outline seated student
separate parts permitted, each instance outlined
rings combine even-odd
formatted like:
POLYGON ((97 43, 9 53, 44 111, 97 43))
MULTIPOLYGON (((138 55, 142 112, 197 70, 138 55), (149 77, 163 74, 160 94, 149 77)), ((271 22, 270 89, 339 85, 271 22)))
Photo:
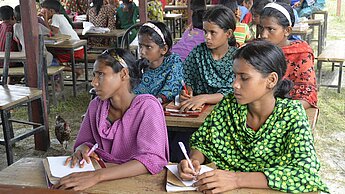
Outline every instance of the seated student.
POLYGON ((258 26, 260 25, 260 14, 263 9, 264 8, 266 4, 273 2, 273 0, 262 0, 258 1, 254 1, 253 5, 251 9, 251 12, 253 16, 253 20, 252 21, 249 25, 250 30, 252 38, 259 38, 260 33, 259 32, 258 26))
MULTIPOLYGON (((103 0, 93 0, 93 4, 91 8, 87 11, 87 18, 89 22, 91 22, 94 26, 99 27, 103 27, 108 28, 111 30, 116 28, 116 24, 115 15, 116 12, 114 8, 110 5, 106 5, 103 0)), ((110 46, 110 42, 108 41, 111 39, 104 38, 90 37, 88 40, 88 45, 101 47, 110 46)))
POLYGON ((239 7, 236 0, 220 0, 219 4, 220 4, 224 5, 232 10, 235 15, 237 21, 236 24, 236 28, 234 32, 234 35, 236 39, 236 41, 239 45, 240 46, 244 44, 247 41, 252 39, 251 35, 250 30, 247 24, 243 23, 240 22, 240 15, 241 15, 239 7))
POLYGON ((198 191, 205 193, 218 193, 241 188, 268 188, 291 193, 323 191, 329 192, 327 186, 322 182, 318 172, 320 165, 314 147, 312 132, 305 112, 300 102, 284 98, 293 84, 289 80, 283 79, 287 67, 284 55, 280 48, 266 41, 254 41, 240 48, 234 57, 234 71, 237 77, 233 83, 234 93, 227 96, 216 106, 199 129, 193 134, 190 141, 192 149, 190 157, 196 173, 191 168, 186 160, 182 160, 178 166, 180 177, 187 180, 193 179, 195 175, 197 181, 194 185, 198 191), (198 175, 200 165, 207 162, 214 162, 218 169, 198 175))
POLYGON ((144 67, 142 80, 138 86, 133 89, 134 93, 139 94, 153 94, 162 103, 166 103, 173 100, 179 93, 182 88, 181 80, 183 79, 182 72, 182 62, 180 56, 170 52, 172 44, 172 39, 171 34, 167 26, 161 22, 151 21, 142 25, 139 30, 138 37, 140 54, 141 58, 138 62, 138 65, 144 67))
MULTIPOLYGON (((46 0, 41 3, 41 8, 42 6, 41 12, 44 17, 44 18, 46 25, 50 27, 51 32, 53 35, 62 34, 69 35, 71 36, 71 40, 80 40, 80 39, 77 34, 64 16, 65 15, 59 14, 59 9, 61 8, 61 4, 56 0, 46 0)), ((70 62, 71 58, 70 54, 63 50, 57 49, 53 49, 55 50, 52 50, 54 57, 55 57, 62 63, 70 62), (60 53, 64 53, 65 54, 60 54, 60 53)), ((83 47, 79 47, 81 48, 77 48, 74 52, 74 58, 77 59, 83 59, 84 57, 84 51, 83 47)), ((80 75, 83 73, 81 69, 76 69, 76 73, 78 77, 80 75)), ((70 70, 70 67, 66 67, 66 70, 70 70)))
MULTIPOLYGON (((236 0, 240 11, 239 12, 239 17, 240 15, 239 20, 239 22, 243 22, 242 21, 244 17, 249 11, 243 4, 244 0, 236 0)), ((231 0, 225 0, 228 1, 233 1, 231 0)), ((220 1, 221 3, 221 0, 220 1)))
POLYGON ((298 40, 296 41, 292 41, 288 40, 294 24, 294 17, 292 9, 290 5, 283 3, 270 3, 265 6, 260 16, 260 26, 262 27, 261 34, 261 38, 265 39, 281 47, 285 55, 287 62, 287 70, 284 78, 291 80, 294 84, 293 88, 290 92, 291 97, 296 100, 300 100, 304 108, 315 107, 317 106, 317 95, 316 78, 314 66, 314 56, 311 48, 307 42, 298 40))
MULTIPOLYGON (((220 4, 209 9, 207 9, 203 17, 203 27, 205 34, 205 42, 198 45, 192 50, 184 62, 183 67, 184 79, 188 92, 187 94, 183 89, 180 94, 181 107, 180 112, 201 108, 204 104, 216 104, 226 95, 233 92, 232 83, 234 79, 233 67, 233 55, 237 49, 236 44, 236 39, 233 33, 236 27, 236 20, 232 11, 228 8, 220 4)), ((189 138, 192 133, 178 132, 169 132, 169 140, 171 148, 171 161, 178 162, 184 157, 178 146, 178 142, 181 141, 189 148, 189 138)))
POLYGON ((87 0, 61 0, 61 2, 64 6, 66 10, 67 14, 75 14, 79 15, 86 14, 86 13, 88 9, 89 1, 87 0))
POLYGON ((243 6, 247 8, 248 9, 248 13, 243 16, 245 17, 241 20, 241 24, 242 23, 248 24, 252 22, 252 15, 251 11, 249 11, 253 5, 253 0, 244 0, 243 2, 243 6))
POLYGON ((299 2, 295 3, 293 7, 297 10, 299 17, 305 17, 310 18, 313 13, 317 11, 323 10, 325 7, 325 0, 300 0, 299 2))
POLYGON ((193 49, 185 60, 183 65, 184 79, 188 92, 187 94, 183 89, 180 94, 181 104, 181 111, 194 110, 200 107, 204 104, 217 104, 224 96, 234 91, 231 85, 234 79, 234 75, 232 70, 233 60, 233 56, 236 50, 236 40, 233 34, 236 27, 236 19, 232 11, 228 8, 224 6, 218 5, 206 10, 206 11, 203 17, 203 26, 205 33, 205 41, 193 49))
MULTIPOLYGON (((0 20, 3 22, 0 22, 0 51, 5 51, 6 38, 6 34, 7 32, 11 32, 13 35, 13 26, 15 23, 13 8, 9 6, 5 5, 0 7, 0 20)), ((18 49, 17 44, 15 40, 12 40, 11 43, 11 51, 18 51, 18 49)), ((20 63, 10 63, 10 67, 18 66, 22 66, 22 64, 20 63)), ((0 67, 3 67, 3 62, 0 62, 0 67)))
POLYGON ((206 10, 194 10, 192 14, 192 26, 187 29, 186 30, 183 34, 180 40, 175 44, 173 46, 171 52, 177 54, 181 57, 182 61, 184 61, 192 49, 201 43, 205 41, 203 28, 202 17, 205 11, 206 10))
POLYGON ((161 104, 154 96, 148 94, 136 95, 132 92, 132 88, 136 86, 140 80, 141 74, 141 69, 136 65, 134 56, 128 51, 121 49, 113 49, 104 51, 97 59, 94 65, 92 85, 96 89, 97 97, 90 102, 89 106, 80 128, 74 148, 75 152, 66 160, 65 165, 77 166, 84 167, 78 163, 83 158, 89 163, 91 158, 102 159, 106 162, 116 164, 91 172, 75 173, 62 178, 53 188, 62 189, 82 190, 104 181, 118 179, 135 176, 148 173, 155 174, 159 173, 169 161, 167 134, 167 128, 165 123, 165 119, 161 104), (98 149, 89 156, 86 154, 95 143, 99 145, 98 149))
POLYGON ((129 0, 123 0, 123 3, 117 8, 116 13, 116 24, 117 28, 122 29, 126 29, 135 24, 137 19, 138 19, 139 14, 139 10, 135 3, 129 0))
MULTIPOLYGON (((25 52, 25 45, 23 32, 23 28, 21 20, 21 16, 20 7, 21 6, 17 5, 14 10, 14 14, 16 21, 16 22, 13 27, 14 31, 14 39, 17 40, 18 44, 20 45, 20 49, 18 49, 22 52, 25 52)), ((48 66, 52 65, 53 61, 53 56, 50 52, 49 53, 45 47, 44 48, 46 63, 47 67, 48 66)), ((39 23, 38 22, 39 28, 39 34, 45 35, 49 35, 50 31, 50 30, 43 25, 39 23)))
POLYGON ((152 21, 158 21, 163 22, 163 15, 164 17, 162 2, 159 0, 148 0, 147 3, 147 9, 148 19, 152 21))

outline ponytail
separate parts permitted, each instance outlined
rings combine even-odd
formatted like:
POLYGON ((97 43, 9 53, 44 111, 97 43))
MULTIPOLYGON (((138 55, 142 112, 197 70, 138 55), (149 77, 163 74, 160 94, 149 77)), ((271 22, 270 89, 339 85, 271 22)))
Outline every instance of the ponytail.
POLYGON ((283 79, 278 82, 276 87, 275 88, 274 96, 276 97, 283 98, 291 98, 291 95, 290 97, 289 93, 293 86, 293 82, 287 79, 283 79))

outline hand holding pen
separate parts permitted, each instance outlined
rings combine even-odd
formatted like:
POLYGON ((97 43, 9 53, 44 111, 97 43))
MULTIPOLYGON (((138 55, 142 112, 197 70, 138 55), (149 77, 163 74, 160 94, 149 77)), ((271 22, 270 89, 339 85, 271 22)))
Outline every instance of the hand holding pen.
MULTIPOLYGON (((98 147, 98 143, 97 143, 95 144, 94 145, 88 152, 87 155, 88 158, 98 147)), ((83 156, 83 159, 78 163, 81 165, 85 162, 86 162, 85 158, 83 156)))
POLYGON ((184 81, 182 80, 181 79, 181 83, 183 87, 183 90, 181 90, 180 97, 180 101, 183 101, 189 99, 193 96, 193 92, 190 86, 187 87, 184 81), (189 91, 188 89, 189 87, 189 91))
POLYGON ((179 145, 186 159, 181 161, 178 166, 180 177, 184 180, 190 180, 195 179, 195 176, 198 175, 199 172, 201 168, 200 164, 198 160, 191 160, 188 156, 186 149, 183 143, 179 141, 179 145))

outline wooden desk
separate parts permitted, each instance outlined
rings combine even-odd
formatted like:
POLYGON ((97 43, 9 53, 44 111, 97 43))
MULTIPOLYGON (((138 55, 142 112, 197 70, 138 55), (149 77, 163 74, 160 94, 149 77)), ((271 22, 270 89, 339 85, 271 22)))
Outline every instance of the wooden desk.
POLYGON ((109 32, 103 33, 87 33, 84 35, 82 35, 82 33, 83 29, 74 29, 77 33, 80 38, 98 37, 107 38, 116 38, 117 42, 117 47, 121 47, 120 46, 121 37, 125 34, 126 30, 127 29, 114 29, 109 32))
POLYGON ((181 117, 169 116, 165 116, 167 126, 169 131, 180 131, 184 132, 189 131, 192 129, 194 129, 193 131, 197 130, 201 125, 204 121, 205 119, 210 113, 213 109, 215 105, 210 105, 197 117, 181 117))
MULTIPOLYGON (((26 56, 24 52, 11 52, 10 55, 10 62, 26 62, 26 56)), ((0 61, 3 61, 5 56, 5 52, 0 52, 0 61)))
POLYGON ((325 40, 325 36, 324 31, 325 33, 324 23, 323 19, 312 19, 308 20, 302 22, 304 23, 307 23, 311 28, 312 26, 312 31, 311 35, 313 38, 314 30, 314 26, 318 26, 318 38, 317 55, 320 55, 323 49, 325 40))
MULTIPOLYGON (((102 182, 84 191, 88 193, 107 194, 117 193, 115 194, 128 193, 145 193, 166 194, 165 188, 166 180, 166 170, 163 170, 162 172, 156 175, 151 175, 147 174, 134 177, 111 181, 102 182)), ((42 158, 23 158, 12 165, 6 168, 0 172, 0 184, 8 185, 27 186, 43 188, 47 187, 44 175, 44 171, 42 162, 42 158)), ((281 194, 282 192, 272 190, 268 189, 239 189, 226 193, 231 194, 245 194, 249 193, 266 194, 281 194)), ((192 191, 190 192, 182 192, 185 193, 198 193, 192 191)))
MULTIPOLYGON (((332 67, 335 63, 339 63, 339 72, 338 83, 335 87, 339 88, 338 89, 338 93, 340 93, 341 89, 342 79, 342 70, 345 60, 345 42, 343 41, 339 41, 334 44, 330 45, 328 45, 316 59, 317 59, 317 76, 318 88, 321 84, 321 75, 322 63, 325 62, 332 62, 332 67)), ((327 85, 325 86, 333 87, 335 85, 327 85)))
POLYGON ((301 30, 297 29, 293 29, 291 33, 291 35, 299 35, 303 38, 301 39, 304 40, 310 44, 310 36, 312 32, 312 29, 308 28, 308 29, 301 30))
POLYGON ((87 193, 85 192, 78 192, 66 190, 55 190, 43 188, 31 187, 24 186, 8 185, 0 185, 0 194, 47 194, 45 193, 52 194, 78 194, 87 193))
POLYGON ((179 37, 183 36, 182 35, 182 14, 164 14, 164 21, 166 21, 167 25, 168 26, 169 26, 171 33, 172 31, 173 39, 177 38, 176 37, 176 22, 178 22, 179 26, 178 25, 179 31, 179 37))
POLYGON ((84 81, 86 85, 86 90, 88 90, 88 67, 87 48, 87 41, 85 40, 67 40, 57 44, 46 44, 47 49, 60 49, 65 50, 70 53, 72 65, 72 82, 73 92, 73 96, 76 97, 76 81, 77 83, 75 72, 75 64, 76 62, 74 56, 74 52, 77 48, 82 47, 84 48, 84 67, 85 77, 84 81))

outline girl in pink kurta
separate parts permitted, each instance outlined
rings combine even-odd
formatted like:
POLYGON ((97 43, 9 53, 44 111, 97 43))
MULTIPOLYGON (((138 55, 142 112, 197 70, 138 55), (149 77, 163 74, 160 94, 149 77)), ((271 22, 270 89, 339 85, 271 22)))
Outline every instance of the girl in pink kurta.
POLYGON ((62 178, 58 184, 54 185, 54 188, 63 189, 83 190, 96 184, 103 181, 129 177, 147 173, 158 174, 169 161, 169 155, 167 135, 167 129, 161 103, 153 96, 148 94, 136 95, 132 92, 132 88, 140 81, 141 74, 141 70, 135 63, 135 58, 129 52, 122 49, 112 49, 106 51, 98 57, 95 63, 93 72, 94 76, 92 83, 98 97, 91 101, 79 131, 74 148, 75 150, 74 154, 66 160, 65 165, 77 166, 84 167, 78 162, 84 159, 89 163, 91 158, 102 159, 106 162, 116 164, 91 172, 75 173, 62 178), (96 142, 100 146, 89 157, 87 154, 90 149, 96 142))

